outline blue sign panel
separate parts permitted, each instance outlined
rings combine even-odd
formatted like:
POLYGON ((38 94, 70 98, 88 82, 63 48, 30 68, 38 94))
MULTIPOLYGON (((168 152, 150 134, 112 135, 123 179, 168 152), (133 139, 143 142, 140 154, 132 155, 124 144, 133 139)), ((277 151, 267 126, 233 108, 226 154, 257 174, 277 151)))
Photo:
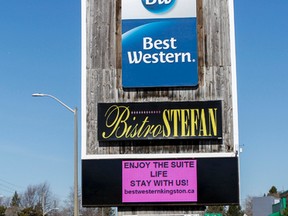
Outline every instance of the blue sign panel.
POLYGON ((122 83, 124 88, 166 87, 186 87, 198 85, 198 70, 197 37, 196 4, 195 0, 122 0, 122 7, 123 11, 122 18, 122 83))

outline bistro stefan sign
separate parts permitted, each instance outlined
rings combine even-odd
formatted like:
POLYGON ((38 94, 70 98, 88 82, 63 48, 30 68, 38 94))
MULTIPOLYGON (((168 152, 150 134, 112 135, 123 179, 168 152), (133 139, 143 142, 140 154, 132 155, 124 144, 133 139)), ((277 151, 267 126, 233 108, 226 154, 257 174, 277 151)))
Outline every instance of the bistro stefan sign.
POLYGON ((130 103, 98 103, 98 141, 104 141, 138 140, 165 139, 222 139, 222 116, 221 101, 204 101, 202 102, 174 102, 130 103))

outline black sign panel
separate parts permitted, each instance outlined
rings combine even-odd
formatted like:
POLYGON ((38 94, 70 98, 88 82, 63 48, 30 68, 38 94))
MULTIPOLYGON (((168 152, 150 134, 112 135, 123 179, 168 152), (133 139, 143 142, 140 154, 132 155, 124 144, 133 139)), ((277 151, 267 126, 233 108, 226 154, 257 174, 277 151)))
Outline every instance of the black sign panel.
POLYGON ((142 103, 98 103, 98 141, 104 141, 138 140, 157 139, 222 139, 222 116, 221 101, 206 101, 204 102, 164 102, 142 103))
POLYGON ((170 159, 153 160, 151 159, 140 160, 130 159, 132 160, 114 159, 88 160, 82 160, 82 199, 84 207, 111 206, 163 206, 172 205, 187 206, 220 205, 239 204, 239 186, 238 163, 238 157, 224 158, 170 159), (152 168, 149 178, 145 180, 145 174, 141 177, 133 177, 128 181, 128 185, 134 189, 128 189, 126 184, 125 169, 135 169, 135 173, 139 169, 143 169, 143 173, 147 172, 148 168, 152 168), (181 173, 181 169, 189 169, 193 172, 196 171, 196 179, 193 173, 189 178, 189 171, 184 178, 181 173), (179 179, 173 179, 173 173, 177 173, 179 179), (161 199, 157 201, 159 193, 161 194, 161 199))

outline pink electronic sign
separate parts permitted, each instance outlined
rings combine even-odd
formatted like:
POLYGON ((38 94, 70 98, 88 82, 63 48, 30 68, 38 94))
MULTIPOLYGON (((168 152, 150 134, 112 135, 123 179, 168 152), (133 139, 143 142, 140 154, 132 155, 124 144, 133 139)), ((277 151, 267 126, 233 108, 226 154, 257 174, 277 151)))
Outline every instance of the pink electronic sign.
POLYGON ((122 203, 165 202, 197 202, 197 160, 186 160, 126 160, 122 161, 122 203))

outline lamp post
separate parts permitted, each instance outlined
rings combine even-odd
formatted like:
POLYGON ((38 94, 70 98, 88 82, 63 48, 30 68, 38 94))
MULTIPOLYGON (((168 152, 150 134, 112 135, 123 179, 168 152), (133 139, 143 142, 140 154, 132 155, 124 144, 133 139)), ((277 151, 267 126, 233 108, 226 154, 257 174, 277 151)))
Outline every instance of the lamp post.
POLYGON ((77 108, 76 106, 75 109, 73 109, 68 106, 60 100, 54 96, 49 94, 36 93, 31 95, 34 97, 49 97, 55 100, 63 106, 74 114, 74 216, 78 216, 79 215, 78 200, 78 125, 77 108))

